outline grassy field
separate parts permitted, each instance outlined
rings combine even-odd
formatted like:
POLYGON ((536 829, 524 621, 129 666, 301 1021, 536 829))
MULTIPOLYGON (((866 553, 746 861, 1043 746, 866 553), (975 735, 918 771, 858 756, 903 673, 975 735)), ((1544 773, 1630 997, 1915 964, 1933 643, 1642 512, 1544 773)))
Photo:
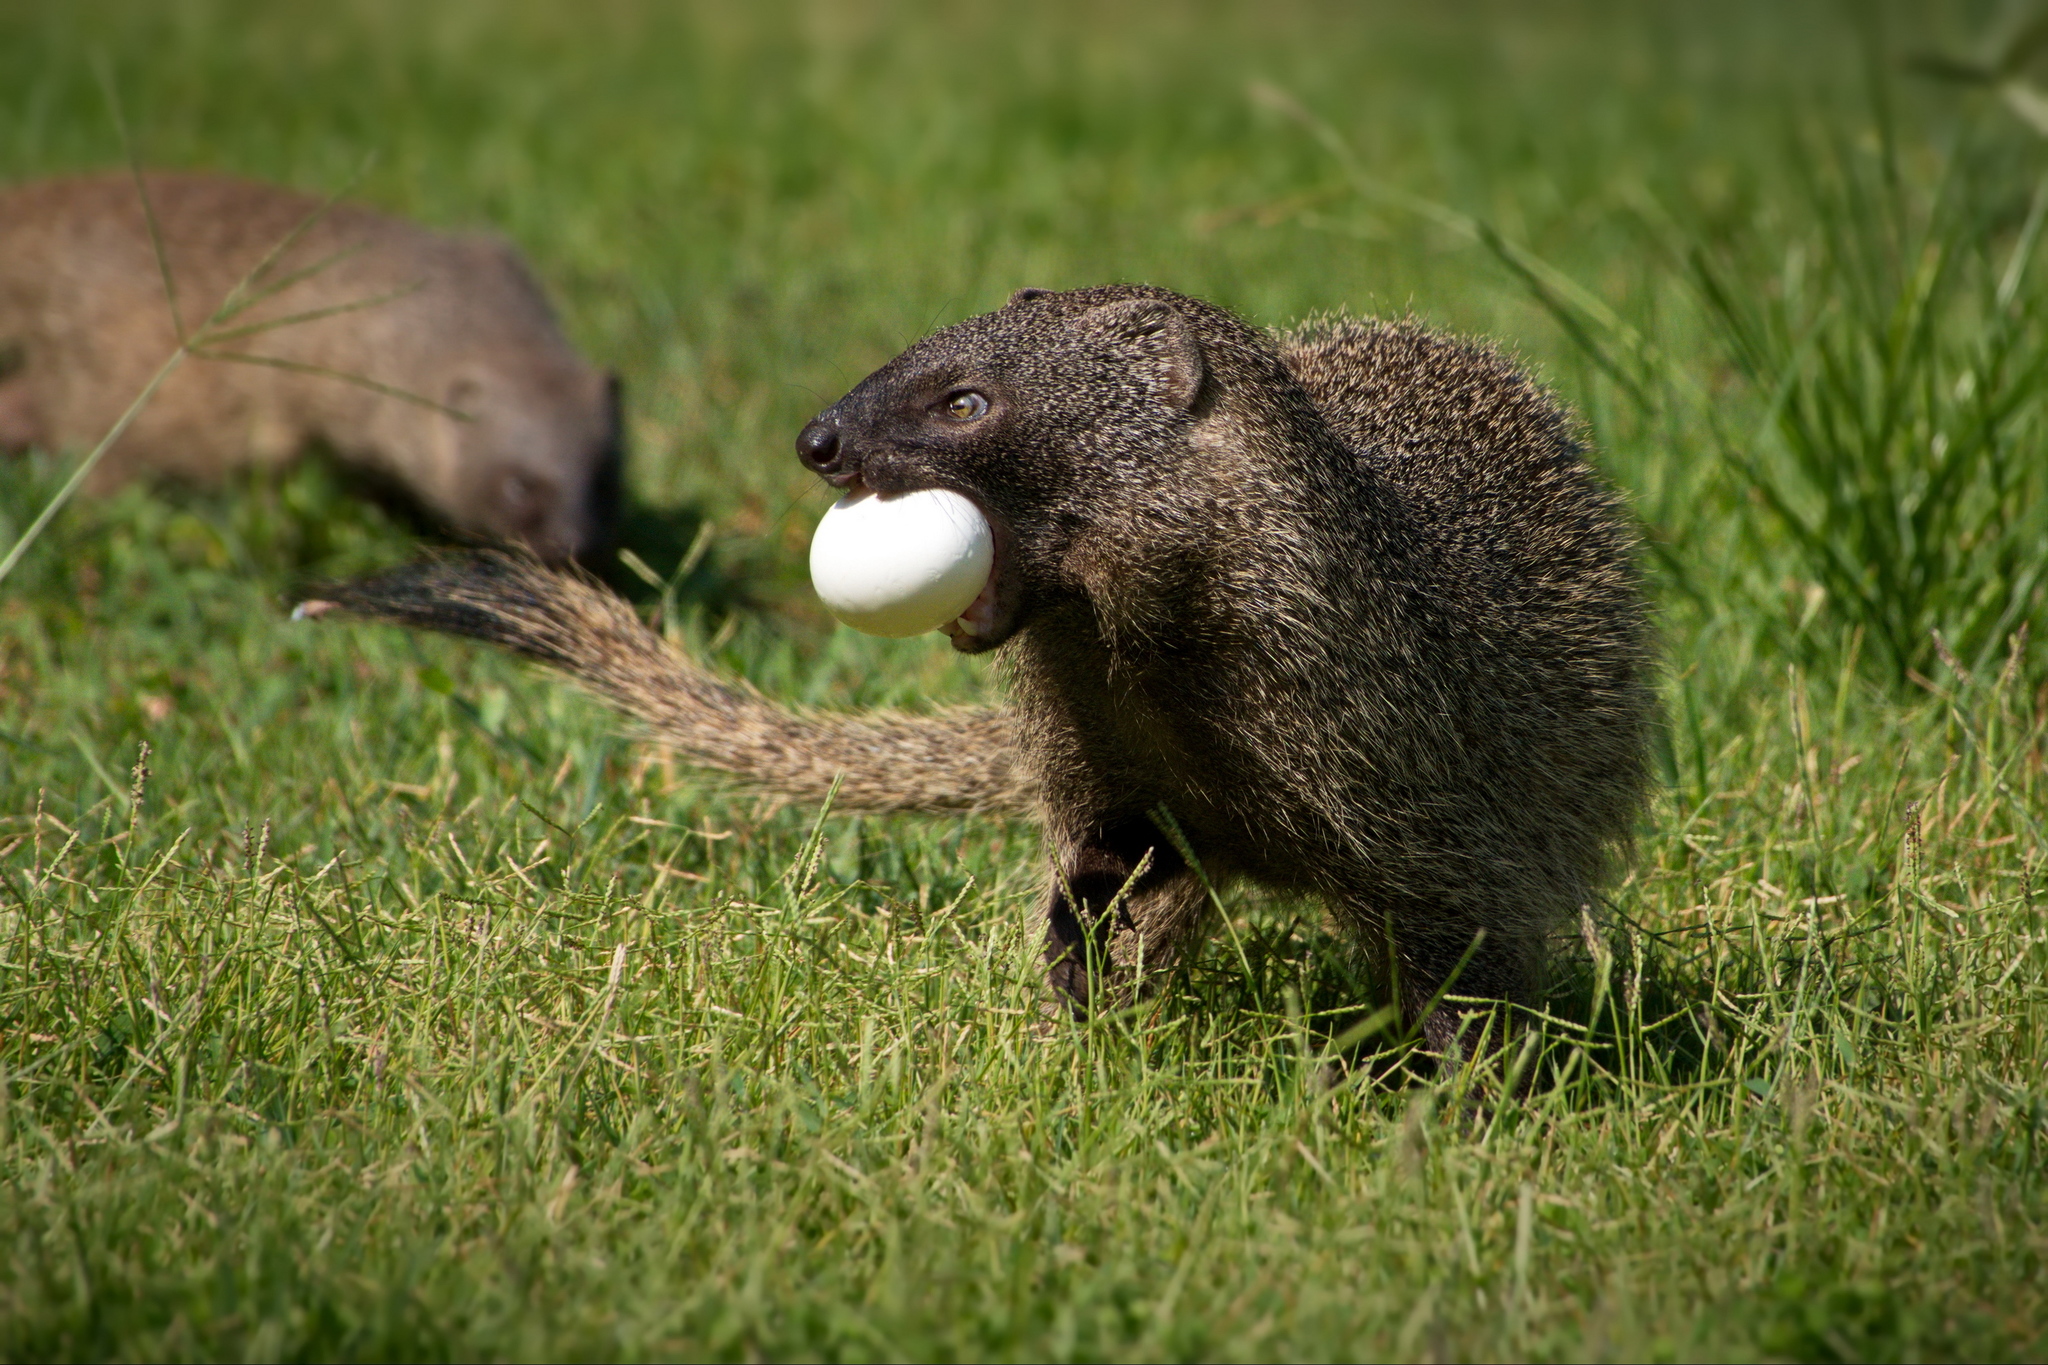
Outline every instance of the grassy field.
MULTIPOLYGON (((402 560, 413 537, 321 465, 223 490, 141 489, 67 509, 0 588, 0 1354, 10 1358, 2038 1358, 2048 1353, 2048 603, 2047 261, 2036 260, 2048 142, 1991 91, 1912 75, 1911 54, 1989 52, 2011 7, 1735 5, 1193 5, 671 4, 635 0, 477 5, 84 2, 0 7, 0 182, 120 160, 98 70, 112 78, 145 159, 337 189, 442 226, 492 226, 531 254, 581 347, 626 377, 633 448, 631 546, 663 576, 704 527, 709 551, 674 582, 669 624, 688 642, 776 695, 824 705, 930 705, 993 693, 991 675, 934 644, 832 632, 804 589, 801 553, 821 501, 789 449, 803 420, 911 339, 1027 286, 1141 279, 1212 297, 1272 326, 1318 309, 1401 312, 1501 339, 1573 402, 1647 527, 1669 658, 1659 789, 1630 874, 1560 952, 1524 1098, 1475 1104, 1471 1076, 1407 1072, 1314 907, 1234 898, 1226 936, 1132 1018, 1048 1027, 1028 918, 1040 865, 1032 831, 992 821, 858 818, 765 803, 639 751, 578 694, 480 649, 285 616, 305 584, 402 560)), ((74 451, 0 463, 0 552, 62 483, 74 451)))

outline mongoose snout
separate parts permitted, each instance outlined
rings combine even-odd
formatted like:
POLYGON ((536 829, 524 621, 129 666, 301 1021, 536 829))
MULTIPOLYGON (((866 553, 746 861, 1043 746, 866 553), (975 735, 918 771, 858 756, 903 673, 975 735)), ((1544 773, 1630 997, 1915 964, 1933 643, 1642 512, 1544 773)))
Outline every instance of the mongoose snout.
POLYGON ((837 430, 832 424, 821 419, 812 421, 805 426, 797 438, 796 446, 800 459, 809 469, 839 486, 844 486, 838 481, 849 478, 851 472, 847 468, 837 430))

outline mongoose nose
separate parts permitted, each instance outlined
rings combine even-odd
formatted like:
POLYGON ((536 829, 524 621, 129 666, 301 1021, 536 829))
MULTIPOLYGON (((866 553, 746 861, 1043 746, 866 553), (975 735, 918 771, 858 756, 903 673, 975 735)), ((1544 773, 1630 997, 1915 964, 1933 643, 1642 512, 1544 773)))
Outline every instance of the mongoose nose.
POLYGON ((820 420, 813 420, 801 431, 796 442, 797 451, 803 464, 816 473, 827 476, 840 472, 843 466, 839 434, 835 426, 820 420))

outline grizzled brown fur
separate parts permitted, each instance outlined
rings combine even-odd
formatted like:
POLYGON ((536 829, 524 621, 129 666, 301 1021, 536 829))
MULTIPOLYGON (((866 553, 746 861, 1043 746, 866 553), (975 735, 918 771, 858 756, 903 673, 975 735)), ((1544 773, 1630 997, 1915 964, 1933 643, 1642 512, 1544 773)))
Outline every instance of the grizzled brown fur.
MULTIPOLYGON (((218 347, 366 378, 474 417, 470 421, 341 379, 225 359, 188 358, 94 471, 90 486, 102 492, 146 470, 204 479, 239 465, 284 463, 313 441, 399 488, 457 529, 525 544, 549 560, 600 552, 612 532, 620 474, 616 386, 569 347, 533 278, 512 248, 491 238, 446 235, 343 203, 308 225, 256 286, 276 293, 227 324, 233 329, 334 308, 342 311, 223 341, 218 347), (393 293, 399 296, 359 309, 344 307, 393 293)), ((134 178, 124 173, 42 181, 0 191, 0 448, 90 446, 110 428, 178 342, 134 178)), ((320 201, 277 187, 206 174, 146 175, 187 329, 200 327, 239 280, 319 209, 320 201)))
MULTIPOLYGON (((1184 955, 1201 931, 1207 896, 1182 842, 1208 876, 1319 896, 1382 964, 1405 1011, 1440 1046, 1451 1042, 1459 1012, 1430 1005, 1448 982, 1458 995, 1527 1000, 1549 935, 1594 894, 1643 802, 1653 646, 1624 512, 1588 467, 1565 412, 1499 356, 1407 324, 1323 320, 1275 340, 1213 306, 1153 288, 1108 287, 1063 293, 1022 291, 1002 310, 941 330, 877 371, 805 429, 799 452, 832 483, 886 494, 936 485, 964 493, 988 513, 998 539, 993 598, 955 647, 1002 652, 1011 704, 979 748, 958 748, 962 717, 929 759, 976 792, 1025 790, 988 743, 1014 742, 1046 828, 1052 867, 1044 908, 1052 982, 1078 1004, 1184 955)), ((726 704, 671 655, 659 664, 614 608, 615 632, 585 636, 564 604, 583 587, 528 575, 514 593, 485 583, 360 592, 345 606, 507 642, 577 673, 638 716, 684 717, 717 747, 718 713, 746 714, 756 778, 844 769, 868 790, 931 793, 931 770, 870 768, 902 747, 840 753, 834 728, 726 704), (465 594, 487 626, 405 606, 408 599, 465 594), (508 599, 561 624, 544 650, 508 599)))

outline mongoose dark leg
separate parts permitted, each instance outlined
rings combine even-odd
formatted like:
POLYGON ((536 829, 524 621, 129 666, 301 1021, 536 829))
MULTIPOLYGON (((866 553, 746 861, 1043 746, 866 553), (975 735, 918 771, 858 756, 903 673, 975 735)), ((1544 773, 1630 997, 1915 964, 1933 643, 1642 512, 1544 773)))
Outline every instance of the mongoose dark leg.
POLYGON ((1499 1051, 1510 1021, 1510 1011, 1465 1002, 1465 998, 1503 1001, 1506 1005, 1528 1002, 1534 989, 1530 945, 1504 938, 1498 928, 1483 932, 1476 926, 1446 921, 1426 907, 1414 907, 1394 919, 1395 951, 1393 966, 1398 978, 1399 1005, 1410 1027, 1419 1026, 1430 1050, 1448 1056, 1454 1049, 1499 1051), (1460 1000, 1439 999, 1440 993, 1460 1000), (1489 1028, 1488 1012, 1495 1016, 1489 1028))
POLYGON ((1139 816, 1095 824, 1076 837, 1054 837, 1056 871, 1048 898, 1046 955, 1049 981, 1077 1017, 1086 1016, 1092 1001, 1112 1005, 1126 1003, 1139 975, 1172 964, 1199 923, 1205 906, 1205 889, 1172 845, 1147 818, 1139 816))

